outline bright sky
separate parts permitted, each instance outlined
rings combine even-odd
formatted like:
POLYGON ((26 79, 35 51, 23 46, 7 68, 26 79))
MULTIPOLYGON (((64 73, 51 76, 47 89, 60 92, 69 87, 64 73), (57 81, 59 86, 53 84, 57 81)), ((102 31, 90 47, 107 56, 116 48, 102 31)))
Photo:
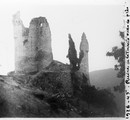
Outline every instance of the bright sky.
POLYGON ((6 0, 0 1, 0 16, 1 14, 0 21, 0 58, 1 56, 0 63, 0 74, 4 74, 10 71, 14 70, 14 43, 13 34, 12 15, 19 11, 21 12, 21 18, 25 26, 29 28, 29 23, 32 18, 41 16, 46 17, 49 23, 52 35, 52 46, 54 59, 60 61, 64 63, 70 63, 66 57, 68 50, 68 33, 70 33, 76 45, 77 52, 79 49, 79 45, 81 40, 81 36, 84 31, 89 43, 89 69, 90 71, 102 69, 113 68, 115 62, 114 58, 106 57, 106 52, 111 50, 112 46, 120 45, 121 39, 119 36, 119 30, 122 30, 123 24, 123 9, 124 9, 122 0, 103 0, 107 2, 106 3, 101 0, 87 0, 85 0, 89 2, 84 2, 84 0, 75 0, 75 2, 72 0, 67 0, 63 2, 56 0, 48 0, 48 2, 44 0, 28 0, 28 3, 24 0, 16 0, 11 0, 11 2, 6 0))

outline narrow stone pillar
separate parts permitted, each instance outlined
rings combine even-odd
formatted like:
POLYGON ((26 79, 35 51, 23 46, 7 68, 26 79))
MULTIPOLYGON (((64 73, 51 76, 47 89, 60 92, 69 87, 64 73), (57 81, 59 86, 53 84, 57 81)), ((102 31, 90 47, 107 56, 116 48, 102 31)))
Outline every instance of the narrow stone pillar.
POLYGON ((83 33, 81 39, 80 47, 80 51, 82 51, 83 55, 83 57, 80 64, 80 67, 79 71, 85 75, 88 79, 87 84, 91 85, 90 84, 89 75, 89 68, 88 59, 89 45, 87 40, 86 37, 85 33, 83 33))

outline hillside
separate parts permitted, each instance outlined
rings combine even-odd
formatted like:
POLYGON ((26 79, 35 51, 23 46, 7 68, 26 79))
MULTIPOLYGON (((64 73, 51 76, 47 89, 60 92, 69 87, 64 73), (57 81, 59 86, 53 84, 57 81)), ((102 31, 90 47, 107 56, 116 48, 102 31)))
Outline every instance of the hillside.
POLYGON ((112 89, 110 90, 114 93, 115 97, 115 100, 118 107, 119 112, 119 116, 124 116, 125 106, 125 93, 123 93, 115 92, 113 89, 114 86, 119 85, 119 84, 122 79, 116 77, 117 73, 118 72, 113 69, 105 69, 103 70, 99 70, 91 72, 90 73, 90 79, 91 85, 93 85, 98 88, 108 89, 112 89))
POLYGON ((115 69, 110 68, 110 69, 99 70, 91 72, 90 73, 90 80, 91 84, 97 86, 95 87, 106 88, 111 88, 116 85, 120 85, 119 84, 122 79, 118 78, 117 78, 116 74, 117 76, 117 71, 113 70, 115 69))
POLYGON ((68 109, 69 111, 69 113, 67 113, 63 103, 61 107, 60 103, 56 104, 57 102, 55 96, 42 90, 35 87, 27 87, 24 83, 24 87, 22 84, 18 83, 11 78, 13 77, 4 76, 0 76, 0 117, 80 117, 76 111, 73 111, 73 107, 72 110, 68 109))
MULTIPOLYGON (((69 89, 66 92, 64 88, 69 88, 70 88, 67 80, 69 80, 68 67, 68 64, 67 66, 59 62, 55 61, 48 67, 48 68, 43 71, 36 74, 32 73, 29 75, 18 75, 13 72, 9 72, 8 76, 4 76, 0 75, 0 117, 113 117, 117 116, 115 117, 121 117, 124 115, 122 112, 123 109, 121 108, 124 104, 124 102, 120 103, 120 98, 118 99, 117 104, 120 104, 117 109, 121 110, 118 115, 116 112, 110 112, 116 109, 112 109, 109 105, 109 100, 111 100, 107 95, 110 93, 97 90, 94 88, 90 86, 88 87, 82 86, 82 89, 77 90, 75 95, 71 94, 69 89), (105 98, 104 105, 99 101, 104 100, 104 95, 106 96, 105 98), (67 83, 63 84, 62 85, 60 80, 65 81, 67 83), (106 100, 108 104, 107 106, 106 104, 106 100), (90 94, 86 93, 89 91, 90 94), (87 101, 88 99, 92 101, 87 101), (103 97, 102 95, 103 92, 103 97), (101 95, 102 97, 99 96, 101 95)), ((120 94, 117 96, 121 97, 120 94)), ((75 79, 77 79, 76 76, 75 79)), ((105 80, 104 83, 105 85, 105 80)))

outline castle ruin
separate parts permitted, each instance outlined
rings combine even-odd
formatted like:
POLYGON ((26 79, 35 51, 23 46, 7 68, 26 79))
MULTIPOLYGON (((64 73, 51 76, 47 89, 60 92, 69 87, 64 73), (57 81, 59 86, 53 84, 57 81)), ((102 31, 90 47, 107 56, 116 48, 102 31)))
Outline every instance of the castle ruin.
POLYGON ((29 28, 25 28, 21 19, 20 18, 20 12, 17 12, 13 17, 14 34, 15 44, 15 72, 21 72, 28 73, 37 72, 48 66, 53 60, 52 50, 51 45, 51 33, 48 22, 47 21, 45 17, 42 17, 34 18, 31 20, 29 28))
MULTIPOLYGON (((59 63, 54 61, 53 58, 51 43, 51 33, 49 25, 46 18, 44 17, 33 18, 30 23, 30 24, 29 28, 24 27, 22 20, 20 18, 20 12, 17 12, 13 17, 14 34, 15 44, 15 73, 21 73, 25 74, 34 73, 40 72, 40 71, 48 69, 49 66, 51 66, 49 69, 53 69, 53 66, 50 65, 53 64, 55 64, 58 69, 59 63)), ((89 47, 88 44, 85 33, 83 33, 81 38, 80 49, 83 53, 83 57, 79 65, 79 69, 77 74, 81 74, 79 76, 81 77, 78 77, 82 79, 83 75, 85 75, 86 78, 87 76, 87 84, 90 85, 89 76, 88 56, 89 47)), ((66 89, 70 89, 71 83, 71 79, 70 70, 68 70, 64 69, 62 72, 59 67, 59 71, 60 70, 57 77, 52 79, 60 79, 64 85, 66 89), (65 76, 67 76, 67 80, 66 78, 65 76)), ((61 63, 60 63, 63 68, 67 68, 66 67, 66 65, 61 63)), ((51 70, 53 74, 56 74, 56 71, 51 70)), ((48 71, 48 75, 49 73, 51 71, 48 71)))
POLYGON ((79 72, 83 73, 88 79, 87 84, 90 85, 89 74, 89 68, 88 59, 89 45, 87 40, 86 37, 85 33, 83 33, 81 37, 80 50, 81 51, 83 52, 83 57, 80 64, 79 72))

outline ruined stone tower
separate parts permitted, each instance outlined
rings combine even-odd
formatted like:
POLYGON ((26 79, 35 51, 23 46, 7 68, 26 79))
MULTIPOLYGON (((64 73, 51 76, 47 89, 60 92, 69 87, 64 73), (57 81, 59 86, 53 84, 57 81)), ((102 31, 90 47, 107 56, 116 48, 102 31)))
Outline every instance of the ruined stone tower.
POLYGON ((87 40, 86 37, 85 33, 83 33, 81 39, 80 47, 80 51, 84 52, 83 53, 83 57, 80 64, 80 67, 79 71, 85 75, 88 79, 87 84, 90 85, 89 74, 89 68, 88 59, 89 45, 87 40))
POLYGON ((14 34, 15 44, 15 72, 19 72, 26 73, 36 72, 41 70, 49 65, 53 60, 52 50, 51 45, 51 33, 48 22, 47 21, 45 17, 42 17, 34 18, 31 20, 29 28, 25 28, 21 19, 20 18, 20 12, 17 12, 13 17, 14 34))

